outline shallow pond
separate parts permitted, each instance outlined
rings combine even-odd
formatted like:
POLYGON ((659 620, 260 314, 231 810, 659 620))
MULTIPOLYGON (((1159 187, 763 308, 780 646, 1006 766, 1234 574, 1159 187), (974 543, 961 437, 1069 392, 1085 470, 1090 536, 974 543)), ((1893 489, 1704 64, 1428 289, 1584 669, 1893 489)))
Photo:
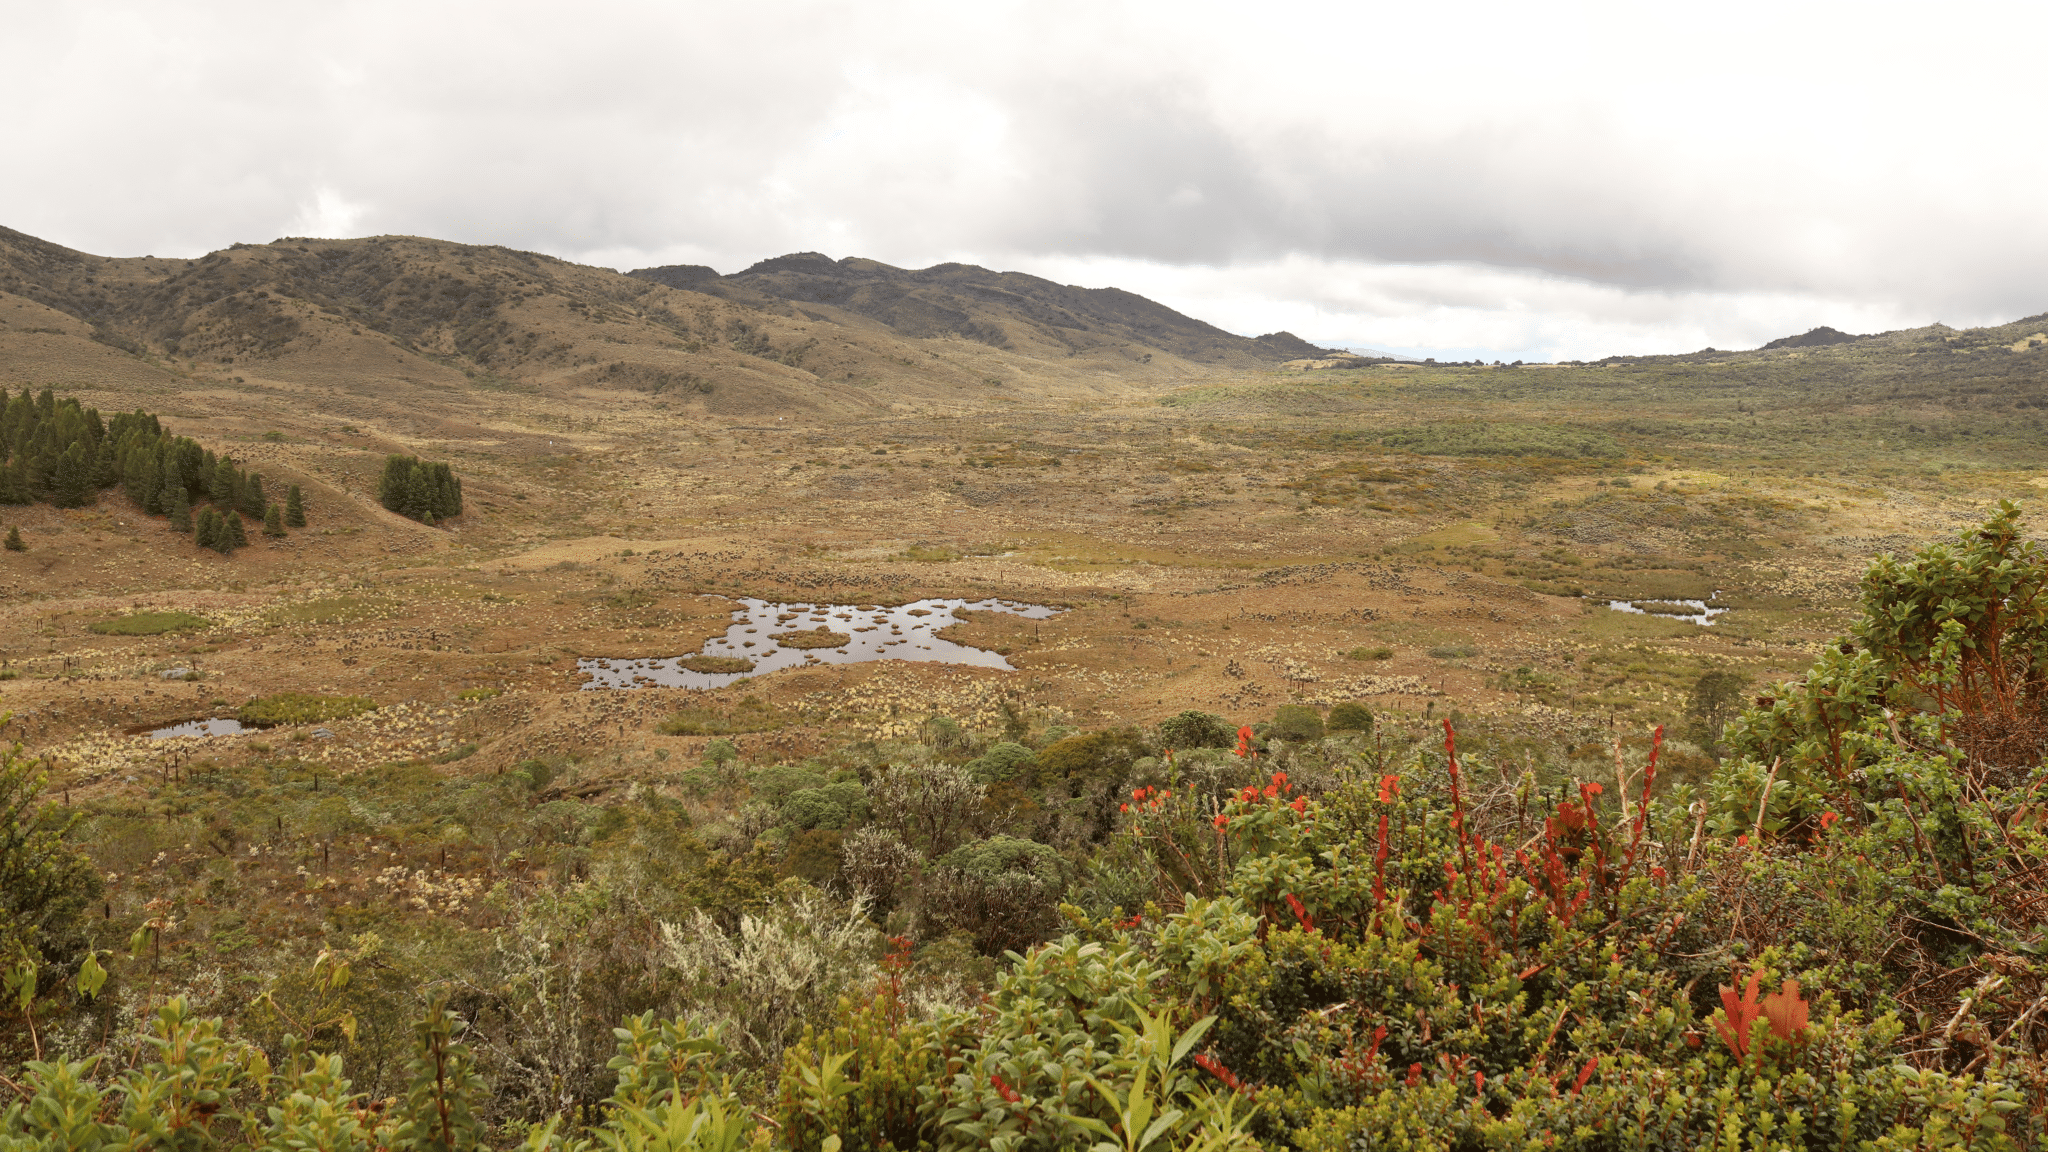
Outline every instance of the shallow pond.
POLYGON ((202 737, 232 735, 255 730, 232 718, 193 720, 150 730, 146 733, 152 739, 164 739, 178 737, 202 737))
POLYGON ((1720 597, 1717 589, 1712 600, 1647 598, 1634 600, 1605 599, 1606 606, 1612 610, 1635 614, 1655 615, 1670 619, 1690 622, 1702 626, 1712 626, 1718 618, 1730 610, 1725 606, 1712 606, 1720 597))
POLYGON ((743 598, 724 637, 706 642, 701 652, 666 658, 580 658, 577 668, 591 677, 584 689, 652 687, 716 688, 750 676, 785 668, 889 659, 941 662, 1007 669, 1011 667, 1001 654, 943 640, 936 632, 960 621, 954 612, 993 611, 1034 619, 1049 618, 1059 609, 1004 600, 927 599, 892 607, 770 602, 743 598), (845 637, 843 645, 792 647, 777 643, 775 636, 797 632, 815 634, 820 628, 845 637), (753 661, 750 671, 694 671, 684 664, 705 658, 753 661))

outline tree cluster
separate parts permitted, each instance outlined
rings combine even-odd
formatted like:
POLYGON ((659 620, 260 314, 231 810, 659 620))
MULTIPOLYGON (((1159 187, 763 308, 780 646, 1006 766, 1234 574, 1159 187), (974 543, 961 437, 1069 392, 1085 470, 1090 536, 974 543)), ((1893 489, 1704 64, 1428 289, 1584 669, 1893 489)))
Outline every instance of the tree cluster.
POLYGON ((448 464, 424 461, 415 456, 394 454, 387 457, 379 485, 379 500, 386 509, 430 525, 461 514, 463 509, 461 483, 448 464))
POLYGON ((194 533, 197 544, 225 553, 248 543, 242 516, 260 521, 268 535, 283 536, 287 527, 305 526, 303 495, 293 484, 283 506, 269 501, 263 477, 185 437, 170 435, 156 416, 140 410, 107 418, 71 397, 57 398, 49 388, 37 394, 26 389, 11 398, 0 388, 0 504, 50 503, 60 508, 86 507, 96 502, 103 490, 117 486, 146 513, 167 516, 176 530, 194 533))

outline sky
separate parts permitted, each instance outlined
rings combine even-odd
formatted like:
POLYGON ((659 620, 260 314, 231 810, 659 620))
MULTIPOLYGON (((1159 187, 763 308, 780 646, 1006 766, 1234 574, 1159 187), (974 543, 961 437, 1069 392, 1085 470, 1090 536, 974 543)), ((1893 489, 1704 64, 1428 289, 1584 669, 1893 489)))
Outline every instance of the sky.
POLYGON ((2048 310, 2047 4, 2034 3, 1468 3, 924 2, 356 2, 352 0, 1 0, 9 138, 0 156, 0 224, 98 255, 194 256, 241 240, 399 233, 508 246, 619 269, 692 262, 731 272, 787 251, 866 257, 912 268, 953 260, 1137 292, 1228 329, 1449 359, 1549 360, 1743 347, 1824 324, 1851 332, 2000 323, 2048 310))

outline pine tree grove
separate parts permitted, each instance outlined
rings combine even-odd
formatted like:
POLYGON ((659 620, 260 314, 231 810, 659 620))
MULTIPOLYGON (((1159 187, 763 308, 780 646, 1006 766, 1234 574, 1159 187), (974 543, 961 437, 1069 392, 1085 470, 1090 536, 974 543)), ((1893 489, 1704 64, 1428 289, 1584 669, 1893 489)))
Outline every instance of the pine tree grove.
MULTIPOLYGON (((87 507, 98 501, 102 490, 117 486, 145 512, 169 517, 173 528, 181 533, 199 531, 202 545, 213 546, 204 535, 204 515, 195 523, 192 508, 203 502, 268 523, 269 502, 262 475, 247 472, 230 457, 217 455, 189 438, 170 435, 154 415, 139 410, 103 419, 100 413, 70 397, 58 398, 49 388, 35 394, 26 388, 12 397, 0 387, 0 505, 46 502, 61 508, 87 507)), ((281 513, 284 526, 304 527, 303 498, 295 484, 281 513)), ((460 486, 448 475, 457 508, 460 486)))
POLYGON ((384 507, 394 512, 429 524, 461 514, 463 507, 460 481, 446 463, 425 462, 414 456, 392 455, 387 458, 380 481, 379 498, 384 507))

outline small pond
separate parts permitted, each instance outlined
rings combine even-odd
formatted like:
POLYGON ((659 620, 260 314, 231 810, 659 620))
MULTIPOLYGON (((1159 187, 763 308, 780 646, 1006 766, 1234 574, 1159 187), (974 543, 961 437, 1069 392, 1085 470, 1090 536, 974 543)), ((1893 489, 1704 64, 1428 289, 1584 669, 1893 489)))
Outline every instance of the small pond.
POLYGON ((234 735, 253 730, 232 717, 215 719, 197 719, 150 730, 146 734, 152 739, 164 739, 178 737, 204 737, 234 735))
POLYGON ((1635 614, 1657 615, 1669 619, 1689 622, 1702 626, 1711 626, 1730 609, 1718 603, 1720 594, 1718 589, 1711 600, 1683 599, 1642 599, 1630 600, 1604 599, 1607 607, 1612 610, 1635 614))
POLYGON ((706 642, 701 652, 666 658, 579 658, 578 669, 591 677, 584 689, 654 687, 717 688, 749 676, 786 668, 890 659, 940 662, 1006 669, 1011 667, 1001 654, 950 642, 935 633, 960 621, 955 612, 996 611, 1031 619, 1046 619, 1059 609, 1004 600, 926 599, 894 607, 837 604, 777 603, 748 598, 742 600, 724 637, 706 642), (688 663, 715 664, 720 661, 751 660, 752 669, 700 671, 689 668, 688 663), (774 638, 787 633, 803 633, 807 647, 784 646, 774 638), (821 629, 838 635, 820 636, 821 629))

